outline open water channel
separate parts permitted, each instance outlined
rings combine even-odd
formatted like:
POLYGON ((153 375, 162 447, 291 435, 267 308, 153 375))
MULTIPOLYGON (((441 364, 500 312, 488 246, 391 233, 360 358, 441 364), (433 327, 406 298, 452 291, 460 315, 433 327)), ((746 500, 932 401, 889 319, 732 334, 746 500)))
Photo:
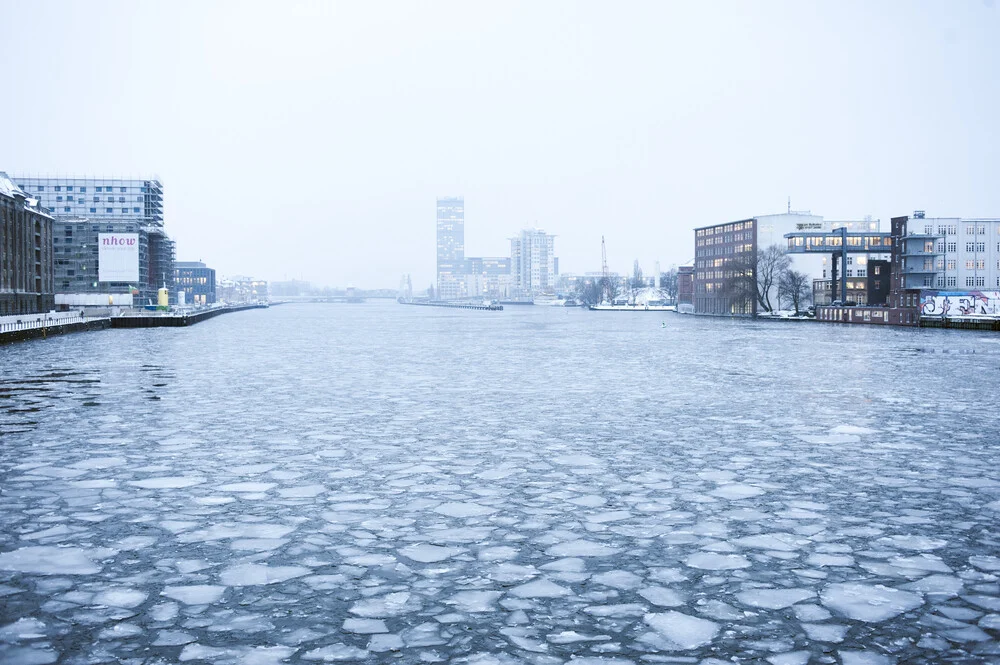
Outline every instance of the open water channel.
POLYGON ((226 315, 187 329, 110 330, 0 346, 0 663, 229 663, 394 662, 635 664, 653 662, 805 664, 996 662, 1000 657, 1000 336, 985 333, 719 320, 655 313, 596 313, 572 309, 515 306, 497 313, 368 303, 355 305, 287 305, 226 315))

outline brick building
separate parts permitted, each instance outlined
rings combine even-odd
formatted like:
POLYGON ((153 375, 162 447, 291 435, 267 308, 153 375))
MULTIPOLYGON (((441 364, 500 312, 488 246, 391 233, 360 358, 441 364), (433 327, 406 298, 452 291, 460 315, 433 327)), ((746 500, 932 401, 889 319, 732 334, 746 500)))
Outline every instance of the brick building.
POLYGON ((0 315, 45 312, 54 309, 53 266, 52 247, 53 219, 42 206, 32 199, 4 173, 0 171, 0 315))

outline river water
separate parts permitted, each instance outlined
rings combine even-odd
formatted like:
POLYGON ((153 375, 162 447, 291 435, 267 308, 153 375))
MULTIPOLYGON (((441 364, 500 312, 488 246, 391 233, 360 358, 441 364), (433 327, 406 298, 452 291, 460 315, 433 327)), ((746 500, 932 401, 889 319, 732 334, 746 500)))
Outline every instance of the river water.
POLYGON ((187 329, 117 330, 85 333, 0 347, 0 663, 254 663, 307 662, 608 663, 682 662, 843 663, 995 662, 1000 656, 1000 469, 997 395, 1000 378, 1000 337, 983 333, 707 319, 660 313, 599 313, 563 308, 511 307, 496 313, 368 303, 289 305, 225 315, 187 329))

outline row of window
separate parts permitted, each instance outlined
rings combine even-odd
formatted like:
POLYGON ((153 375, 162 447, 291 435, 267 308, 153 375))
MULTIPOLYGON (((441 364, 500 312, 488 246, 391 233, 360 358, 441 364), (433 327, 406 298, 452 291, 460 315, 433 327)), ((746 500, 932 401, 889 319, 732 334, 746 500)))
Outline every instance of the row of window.
MULTIPOLYGON (((976 224, 970 223, 965 225, 965 235, 985 235, 987 232, 987 226, 984 224, 976 224)), ((937 235, 957 235, 958 229, 958 225, 939 225, 937 228, 937 235)), ((924 225, 924 235, 930 235, 934 234, 934 229, 933 225, 924 225)), ((1000 225, 997 225, 997 231, 1000 235, 1000 225)))
POLYGON ((745 229, 753 230, 754 220, 743 222, 739 222, 701 229, 696 230, 696 237, 705 236, 723 233, 730 233, 736 231, 741 231, 745 229))
MULTIPOLYGON (((138 207, 134 207, 131 209, 133 214, 138 214, 142 210, 138 207)), ((71 213, 72 211, 71 207, 66 206, 62 209, 64 213, 71 213)), ((89 207, 89 213, 93 214, 97 213, 97 207, 89 207)), ((114 208, 105 208, 105 213, 113 214, 115 210, 114 208)), ((121 208, 121 214, 129 214, 129 208, 121 208)), ((82 209, 79 211, 82 212, 82 209)))
MULTIPOLYGON (((103 191, 109 193, 113 192, 115 188, 111 186, 95 186, 95 191, 99 193, 103 191)), ((57 192, 65 191, 70 192, 74 192, 74 186, 54 186, 53 190, 57 192)), ((87 186, 77 186, 76 191, 83 193, 87 192, 87 186)), ((120 193, 128 193, 129 187, 118 187, 120 193)), ((40 185, 35 188, 36 192, 41 192, 45 191, 45 186, 40 185)), ((131 188, 137 191, 146 193, 147 187, 140 187, 138 188, 131 188)), ((18 186, 27 192, 27 188, 22 185, 18 186)))
MULTIPOLYGON (((74 196, 69 195, 64 198, 68 202, 74 202, 74 196)), ((127 197, 121 196, 117 198, 120 203, 125 203, 127 197)), ((106 201, 110 203, 115 201, 114 196, 108 196, 106 201)), ((56 197, 56 202, 62 202, 64 197, 60 195, 56 197)), ((92 201, 96 203, 100 202, 100 197, 94 196, 92 201)), ((137 202, 143 202, 143 196, 139 196, 135 198, 137 202)), ((85 199, 81 197, 77 200, 82 203, 85 199)))

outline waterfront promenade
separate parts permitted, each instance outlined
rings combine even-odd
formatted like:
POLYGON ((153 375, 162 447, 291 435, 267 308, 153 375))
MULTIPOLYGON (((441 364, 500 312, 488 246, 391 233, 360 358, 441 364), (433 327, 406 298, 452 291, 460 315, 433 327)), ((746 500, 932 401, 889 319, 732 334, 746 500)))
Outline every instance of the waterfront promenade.
POLYGON ((223 314, 252 309, 267 308, 266 304, 246 304, 177 312, 156 312, 136 309, 112 316, 108 314, 97 316, 87 316, 81 311, 56 312, 0 317, 0 344, 42 338, 58 334, 115 328, 186 327, 223 314))

